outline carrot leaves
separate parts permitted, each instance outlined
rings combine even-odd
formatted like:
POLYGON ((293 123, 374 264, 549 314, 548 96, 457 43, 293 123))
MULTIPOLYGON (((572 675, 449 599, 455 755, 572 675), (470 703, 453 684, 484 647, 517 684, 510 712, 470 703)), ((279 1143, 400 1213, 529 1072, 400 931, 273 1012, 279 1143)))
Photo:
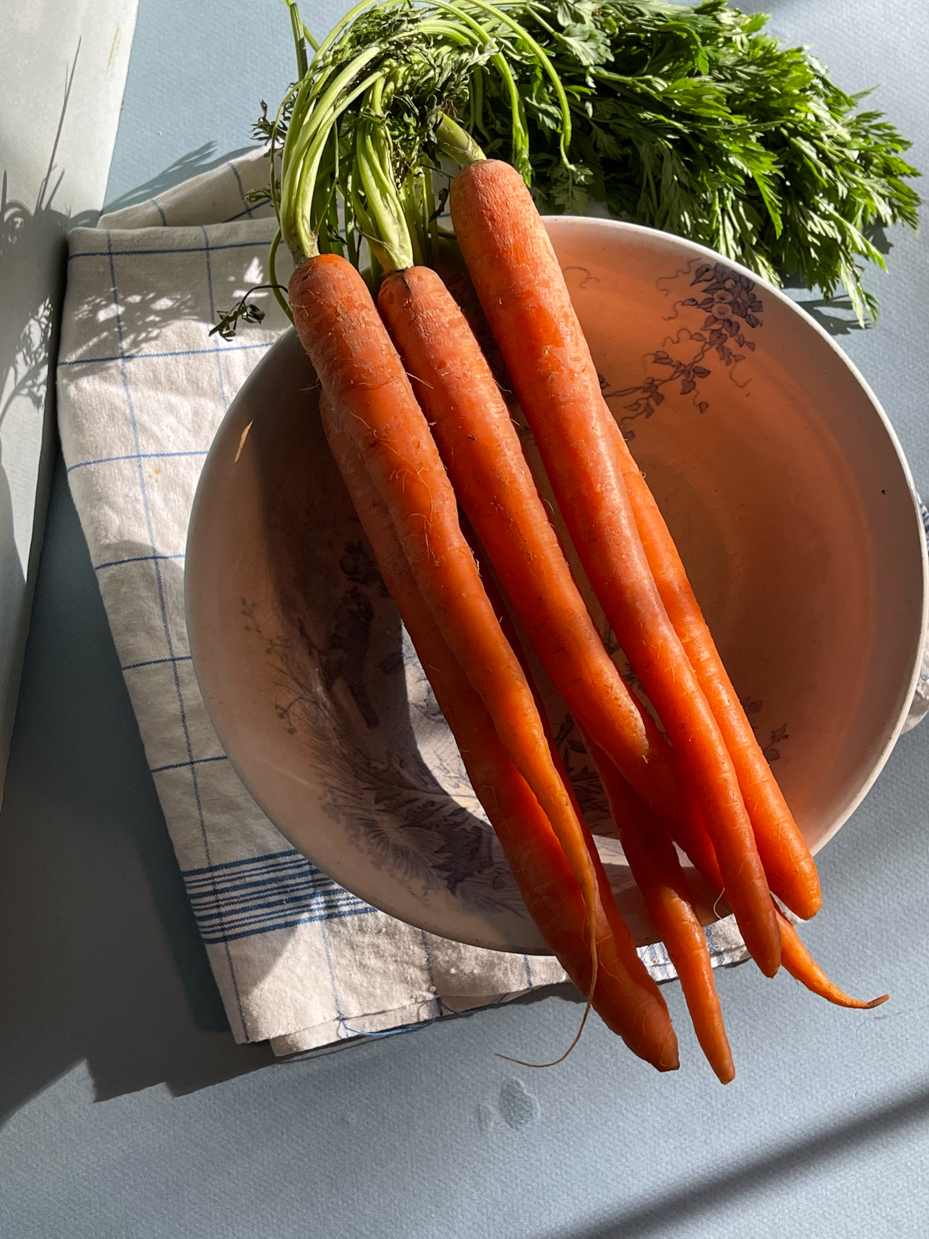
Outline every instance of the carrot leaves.
MULTIPOLYGON (((686 236, 740 262, 778 284, 789 273, 831 297, 844 288, 861 322, 876 315, 876 301, 861 283, 861 260, 885 265, 872 239, 875 228, 900 222, 916 228, 919 196, 907 181, 918 173, 903 157, 910 144, 876 111, 858 111, 863 96, 849 96, 831 82, 823 68, 805 49, 787 47, 765 32, 765 15, 746 15, 718 0, 691 7, 654 0, 520 0, 506 11, 524 25, 548 54, 570 100, 573 128, 569 167, 560 156, 557 112, 548 82, 531 64, 513 67, 528 122, 534 192, 543 210, 582 213, 591 201, 602 203, 616 216, 686 236)), ((502 103, 495 82, 484 83, 483 119, 488 154, 507 159, 508 134, 498 121, 502 103)))
POLYGON ((512 163, 531 186, 541 210, 581 214, 598 203, 614 216, 688 237, 780 284, 788 275, 831 298, 844 290, 861 323, 876 317, 877 301, 861 282, 865 263, 885 264, 877 243, 880 227, 901 223, 917 228, 920 199, 910 182, 919 173, 904 159, 909 144, 881 114, 836 87, 808 50, 784 46, 767 32, 764 14, 745 15, 722 0, 706 0, 697 7, 647 0, 361 0, 316 48, 293 1, 288 1, 300 76, 272 118, 265 107, 254 132, 271 147, 273 175, 269 191, 287 244, 296 256, 317 251, 373 256, 372 274, 435 251, 446 157, 459 162, 467 148, 512 163), (448 144, 449 120, 456 123, 456 140, 448 144))

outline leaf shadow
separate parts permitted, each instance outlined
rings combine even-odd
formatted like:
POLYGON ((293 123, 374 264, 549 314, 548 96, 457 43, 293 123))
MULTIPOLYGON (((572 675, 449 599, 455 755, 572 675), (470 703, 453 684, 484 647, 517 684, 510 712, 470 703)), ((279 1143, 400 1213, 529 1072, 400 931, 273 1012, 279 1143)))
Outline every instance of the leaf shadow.
POLYGON ((103 214, 113 213, 155 198, 185 181, 221 166, 238 157, 254 151, 254 144, 219 154, 215 142, 209 141, 183 155, 145 182, 121 194, 105 205, 103 214))

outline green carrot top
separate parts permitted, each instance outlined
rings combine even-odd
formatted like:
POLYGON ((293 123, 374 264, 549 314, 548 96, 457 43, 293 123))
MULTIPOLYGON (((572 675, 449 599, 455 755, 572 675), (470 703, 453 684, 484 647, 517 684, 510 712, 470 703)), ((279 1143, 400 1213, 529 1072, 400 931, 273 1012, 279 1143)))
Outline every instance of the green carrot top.
MULTIPOLYGON (((884 266, 873 229, 900 221, 917 228, 919 197, 906 180, 918 174, 902 157, 909 144, 877 112, 856 110, 862 96, 848 96, 831 83, 822 67, 804 49, 786 48, 763 30, 767 20, 710 0, 693 8, 650 0, 361 0, 318 45, 303 24, 295 0, 288 0, 299 74, 273 117, 265 112, 255 129, 271 152, 271 196, 281 227, 272 247, 272 263, 282 240, 298 262, 321 251, 342 253, 376 285, 382 273, 454 255, 454 237, 442 222, 450 161, 465 164, 488 155, 515 164, 544 210, 582 212, 590 199, 604 203, 614 215, 691 238, 779 283, 790 273, 830 297, 843 287, 861 322, 876 315, 876 300, 861 284, 862 259, 884 266)), ((243 302, 218 327, 227 334, 239 317, 258 318, 257 307, 243 302)))

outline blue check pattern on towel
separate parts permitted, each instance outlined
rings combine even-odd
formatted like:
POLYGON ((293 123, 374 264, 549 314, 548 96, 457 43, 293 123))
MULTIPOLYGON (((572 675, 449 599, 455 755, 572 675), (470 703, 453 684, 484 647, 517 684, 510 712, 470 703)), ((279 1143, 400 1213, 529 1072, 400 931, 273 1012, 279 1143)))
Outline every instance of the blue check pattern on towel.
MULTIPOLYGON (((97 228, 73 230, 58 376, 60 429, 70 482, 153 776, 192 905, 237 1040, 268 1040, 283 1055, 361 1034, 380 1035, 450 1013, 486 1006, 565 977, 555 959, 488 952, 429 936, 375 910, 337 885, 290 848, 249 796, 223 753, 200 695, 192 667, 184 622, 183 563, 190 510, 203 460, 232 397, 286 324, 273 298, 265 298, 266 319, 230 342, 208 334, 211 324, 250 287, 266 282, 265 258, 273 227, 268 206, 251 206, 244 195, 266 181, 266 162, 257 151, 148 202, 105 217, 97 228)), ((736 962, 746 954, 731 924, 724 922, 710 934, 715 963, 736 962)), ((642 952, 656 979, 674 977, 662 947, 642 952)))

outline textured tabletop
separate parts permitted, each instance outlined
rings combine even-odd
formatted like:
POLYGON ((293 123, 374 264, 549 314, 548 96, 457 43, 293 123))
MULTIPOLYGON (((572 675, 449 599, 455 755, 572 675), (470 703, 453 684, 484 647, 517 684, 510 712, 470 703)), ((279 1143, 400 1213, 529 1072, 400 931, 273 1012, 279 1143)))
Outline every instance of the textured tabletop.
MULTIPOLYGON (((0 1229, 9 1239, 121 1239, 125 1236, 278 1239, 339 1234, 375 1239, 491 1239, 742 1238, 772 1234, 885 1238, 926 1234, 922 1203, 929 1164, 929 1048, 923 923, 929 880, 929 721, 902 739, 868 799, 820 857, 827 908, 803 934, 839 984, 867 996, 890 989, 892 1002, 868 1014, 836 1010, 780 975, 771 982, 747 966, 717 976, 740 1074, 725 1090, 698 1056, 676 984, 665 991, 682 1038, 682 1071, 660 1078, 595 1023, 572 1058, 555 1070, 530 1072, 505 1062, 495 1052, 542 1060, 571 1040, 581 1009, 568 990, 296 1062, 276 1064, 263 1046, 235 1046, 225 1024, 165 830, 61 465, 57 471, 0 825, 0 1229)), ((108 196, 110 204, 148 196, 246 145, 258 99, 276 99, 291 74, 286 11, 278 0, 142 0, 108 196)), ((880 85, 875 103, 914 141, 913 162, 929 169, 929 7, 921 0, 769 0, 773 30, 789 41, 809 44, 849 91, 880 85)), ((922 490, 928 491, 929 240, 893 231, 888 274, 868 277, 883 307, 875 329, 831 326, 888 411, 922 490)), ((308 23, 322 32, 342 8, 333 2, 305 6, 308 23)))

